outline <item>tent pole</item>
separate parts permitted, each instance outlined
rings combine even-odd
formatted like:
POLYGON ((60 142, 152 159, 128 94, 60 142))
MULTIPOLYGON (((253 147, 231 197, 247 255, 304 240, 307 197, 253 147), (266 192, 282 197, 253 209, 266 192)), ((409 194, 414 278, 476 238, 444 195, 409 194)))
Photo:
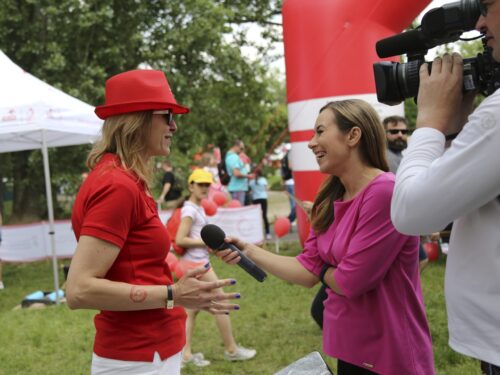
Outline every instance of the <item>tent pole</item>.
POLYGON ((55 238, 54 219, 53 206, 51 185, 48 152, 45 129, 42 129, 42 151, 44 170, 48 211, 49 221, 49 231, 51 246, 52 258, 52 262, 54 281, 54 285, 56 296, 56 304, 59 305, 60 303, 59 288, 59 279, 57 259, 55 238))

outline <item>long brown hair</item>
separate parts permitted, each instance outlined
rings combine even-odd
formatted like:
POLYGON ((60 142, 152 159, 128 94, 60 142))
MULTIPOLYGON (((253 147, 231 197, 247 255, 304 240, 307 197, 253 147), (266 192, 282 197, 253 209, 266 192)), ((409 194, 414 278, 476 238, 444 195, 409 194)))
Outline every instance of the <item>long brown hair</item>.
POLYGON ((146 143, 152 127, 152 111, 145 111, 107 117, 103 125, 101 139, 95 143, 87 158, 87 165, 90 169, 94 169, 97 164, 105 153, 112 153, 116 155, 120 158, 122 165, 127 171, 135 173, 139 178, 149 185, 152 177, 152 170, 148 163, 144 162, 143 156, 146 151, 146 143))
MULTIPOLYGON (((320 109, 320 113, 325 110, 332 110, 335 117, 335 122, 341 132, 346 134, 354 127, 360 128, 361 132, 361 136, 358 148, 363 162, 368 166, 376 168, 385 171, 389 170, 385 149, 386 147, 385 133, 378 114, 370 104, 362 100, 356 99, 345 100, 330 102, 320 109)), ((337 176, 331 175, 323 183, 313 205, 312 212, 312 227, 318 233, 325 232, 334 220, 333 202, 342 197, 345 192, 345 188, 340 180, 337 176)))

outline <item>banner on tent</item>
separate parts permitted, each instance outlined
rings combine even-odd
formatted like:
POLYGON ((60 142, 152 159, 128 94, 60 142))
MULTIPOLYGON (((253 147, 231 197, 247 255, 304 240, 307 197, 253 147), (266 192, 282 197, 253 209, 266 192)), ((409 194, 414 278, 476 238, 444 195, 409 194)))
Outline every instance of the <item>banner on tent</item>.
MULTIPOLYGON (((24 225, 2 226, 2 242, 0 246, 0 259, 5 262, 26 262, 35 261, 51 257, 51 251, 49 231, 49 226, 47 222, 24 225)), ((208 217, 208 221, 221 227, 227 235, 239 237, 249 242, 258 243, 263 241, 263 227, 260 204, 245 207, 228 209, 219 208, 215 216, 208 217)), ((55 231, 56 253, 58 258, 71 258, 76 247, 76 241, 72 229, 70 220, 55 221, 55 231)), ((171 211, 162 211, 159 216, 164 224, 170 216, 171 211)))

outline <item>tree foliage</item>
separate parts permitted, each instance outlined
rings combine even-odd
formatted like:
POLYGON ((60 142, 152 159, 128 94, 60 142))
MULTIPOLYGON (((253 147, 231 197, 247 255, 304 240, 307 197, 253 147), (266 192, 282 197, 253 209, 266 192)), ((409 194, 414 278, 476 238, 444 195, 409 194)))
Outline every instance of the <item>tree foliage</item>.
MULTIPOLYGON (((236 137, 252 143, 250 157, 260 157, 266 145, 272 144, 273 133, 277 136, 286 125, 284 115, 284 87, 259 58, 250 59, 242 54, 242 47, 252 44, 240 27, 245 24, 256 23, 262 26, 267 35, 277 38, 275 17, 281 11, 281 0, 246 0, 237 2, 224 0, 189 0, 179 1, 157 0, 2 0, 0 7, 0 49, 25 70, 70 94, 93 105, 101 104, 104 99, 104 83, 107 78, 120 72, 145 66, 165 71, 178 101, 190 107, 191 113, 176 120, 180 129, 174 139, 173 158, 186 165, 191 156, 209 143, 217 144, 224 150, 236 137), (264 129, 269 130, 259 139, 254 139, 264 129)), ((37 150, 0 155, 0 180, 12 184, 13 200, 13 221, 46 216, 44 186, 40 152, 37 150)), ((55 196, 64 185, 66 193, 75 191, 79 174, 85 170, 84 162, 89 146, 75 146, 50 150, 51 170, 55 196)), ((56 216, 63 216, 68 213, 57 207, 56 216)), ((0 193, 7 188, 0 183, 0 193)))

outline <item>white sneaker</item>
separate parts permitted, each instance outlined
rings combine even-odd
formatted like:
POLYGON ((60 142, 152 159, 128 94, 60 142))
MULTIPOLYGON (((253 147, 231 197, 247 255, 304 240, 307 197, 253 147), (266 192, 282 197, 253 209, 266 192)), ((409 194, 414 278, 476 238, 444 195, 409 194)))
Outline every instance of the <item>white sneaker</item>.
POLYGON ((186 360, 182 359, 181 364, 181 368, 184 368, 185 365, 191 363, 198 367, 204 367, 209 365, 212 363, 208 360, 205 360, 204 357, 203 353, 193 353, 190 359, 186 360))
POLYGON ((241 346, 237 346, 237 348, 235 352, 234 353, 230 353, 226 351, 224 352, 224 356, 226 360, 231 361, 241 361, 248 360, 252 358, 256 355, 256 351, 255 349, 251 349, 245 348, 241 346))
POLYGON ((0 290, 3 290, 5 287, 2 281, 0 281, 0 290))
POLYGON ((265 240, 272 240, 272 235, 270 234, 266 234, 265 238, 267 239, 265 240))

